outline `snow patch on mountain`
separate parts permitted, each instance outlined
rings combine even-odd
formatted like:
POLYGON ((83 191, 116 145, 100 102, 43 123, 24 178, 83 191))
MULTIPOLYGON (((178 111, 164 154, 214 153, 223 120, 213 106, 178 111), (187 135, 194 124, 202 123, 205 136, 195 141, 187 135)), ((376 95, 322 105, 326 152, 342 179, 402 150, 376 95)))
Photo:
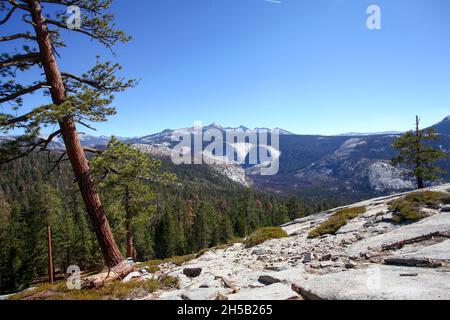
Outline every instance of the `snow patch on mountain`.
MULTIPOLYGON (((243 168, 237 163, 233 161, 229 161, 226 157, 221 157, 213 155, 207 151, 203 151, 203 162, 208 165, 216 172, 228 178, 233 181, 241 184, 246 187, 250 187, 251 183, 248 179, 243 168)), ((133 147, 141 151, 152 155, 158 157, 171 157, 173 150, 166 144, 153 145, 143 144, 134 144, 133 147)), ((192 150, 188 147, 186 147, 180 151, 184 154, 190 154, 192 150)))
POLYGON ((363 139, 357 138, 353 138, 348 140, 338 149, 333 154, 339 157, 345 157, 350 155, 357 147, 368 143, 363 139))

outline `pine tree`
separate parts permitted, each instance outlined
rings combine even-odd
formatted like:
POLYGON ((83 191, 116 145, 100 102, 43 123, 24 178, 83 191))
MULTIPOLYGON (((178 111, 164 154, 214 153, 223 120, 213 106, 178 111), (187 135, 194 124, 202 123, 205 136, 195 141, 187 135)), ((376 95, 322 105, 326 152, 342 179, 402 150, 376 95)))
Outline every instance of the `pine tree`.
POLYGON ((422 130, 419 129, 419 124, 420 120, 418 116, 416 118, 416 128, 415 132, 411 131, 406 132, 404 135, 394 140, 393 147, 399 151, 399 155, 392 160, 393 165, 405 164, 412 169, 412 174, 417 180, 417 186, 419 190, 425 187, 425 180, 434 181, 438 179, 438 175, 445 172, 440 167, 435 164, 438 160, 449 157, 448 153, 430 145, 430 142, 435 142, 439 140, 439 136, 435 133, 434 129, 422 130))
POLYGON ((304 214, 304 212, 301 203, 298 198, 299 197, 293 196, 291 196, 288 200, 286 205, 288 210, 288 214, 289 218, 291 221, 303 216, 304 214))
POLYGON ((120 141, 113 137, 109 143, 106 150, 96 155, 91 162, 92 171, 98 182, 101 189, 108 195, 109 201, 117 201, 123 209, 125 213, 125 224, 127 248, 127 257, 136 258, 136 251, 133 243, 132 226, 133 218, 140 214, 144 214, 153 208, 152 204, 156 196, 151 184, 168 182, 175 179, 173 175, 166 173, 160 172, 161 161, 151 159, 148 155, 120 141))
POLYGON ((21 128, 25 134, 15 140, 2 146, 0 154, 0 161, 10 161, 29 154, 35 150, 46 150, 50 142, 58 136, 62 136, 65 146, 65 153, 69 159, 83 199, 98 239, 107 266, 116 266, 123 258, 114 240, 92 177, 84 150, 80 143, 76 126, 78 124, 90 127, 90 122, 105 121, 107 117, 116 111, 110 105, 113 94, 134 85, 134 81, 128 81, 116 77, 116 72, 120 69, 119 65, 98 61, 94 67, 80 76, 65 71, 61 71, 57 63, 58 49, 66 45, 61 36, 63 30, 81 34, 99 42, 109 48, 118 42, 125 42, 130 39, 121 30, 114 30, 114 16, 108 12, 112 0, 30 0, 16 1, 0 1, 0 12, 6 13, 0 20, 2 24, 9 22, 15 15, 16 11, 24 14, 21 20, 23 29, 19 33, 0 37, 0 41, 22 42, 22 49, 17 49, 12 53, 4 53, 0 55, 0 74, 5 80, 0 82, 0 104, 9 103, 10 112, 0 114, 0 130, 7 133, 15 128, 21 128), (17 112, 23 111, 22 96, 41 90, 50 94, 51 103, 33 109, 16 117, 17 112), (46 76, 32 83, 24 85, 18 82, 18 72, 35 71, 35 68, 46 76), (81 25, 74 27, 65 21, 67 8, 74 5, 81 9, 81 25), (59 128, 46 138, 39 137, 41 127, 59 126, 59 128))

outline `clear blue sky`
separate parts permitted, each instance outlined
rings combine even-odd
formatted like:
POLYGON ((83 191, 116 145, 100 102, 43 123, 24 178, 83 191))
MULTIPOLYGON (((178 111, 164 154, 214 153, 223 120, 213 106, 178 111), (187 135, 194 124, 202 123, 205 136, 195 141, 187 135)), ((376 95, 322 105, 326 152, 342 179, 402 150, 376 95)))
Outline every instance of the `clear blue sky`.
MULTIPOLYGON (((135 38, 132 42, 116 47, 116 57, 83 37, 70 36, 69 47, 62 51, 61 66, 67 71, 80 72, 89 68, 94 63, 96 53, 121 63, 127 76, 141 79, 138 87, 117 95, 115 103, 119 112, 106 123, 97 125, 98 134, 128 136, 139 136, 171 128, 190 126, 197 120, 206 123, 216 122, 226 126, 279 127, 298 133, 317 134, 331 134, 354 131, 365 132, 408 129, 412 127, 415 115, 420 114, 425 125, 433 124, 450 114, 450 0, 281 0, 280 4, 259 0, 116 0, 112 8, 117 17, 117 24, 135 38), (382 12, 382 30, 370 30, 366 29, 367 7, 371 4, 380 5, 382 12)), ((25 100, 30 105, 43 100, 36 94, 25 100)), ((11 26, 2 27, 2 34, 13 31, 11 26)))

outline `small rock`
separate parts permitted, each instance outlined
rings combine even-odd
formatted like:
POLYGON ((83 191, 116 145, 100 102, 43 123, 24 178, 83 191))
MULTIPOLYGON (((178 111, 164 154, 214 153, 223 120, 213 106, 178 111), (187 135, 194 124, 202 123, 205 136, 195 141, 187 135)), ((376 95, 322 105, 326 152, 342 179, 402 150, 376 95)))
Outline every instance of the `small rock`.
POLYGON ((122 281, 124 283, 130 282, 130 281, 135 279, 139 279, 141 278, 141 274, 140 273, 136 271, 137 272, 132 272, 127 275, 122 281))
POLYGON ((190 278, 194 278, 200 276, 201 272, 202 272, 202 268, 184 268, 183 270, 183 274, 190 278))
POLYGON ((311 252, 307 252, 309 253, 305 253, 303 259, 302 263, 303 261, 303 263, 307 263, 311 262, 313 257, 311 252))
POLYGON ((227 301, 228 299, 228 297, 227 296, 220 293, 218 293, 215 299, 217 301, 227 301))
POLYGON ((263 275, 258 278, 258 282, 259 282, 267 286, 268 285, 272 285, 272 284, 280 282, 280 280, 268 275, 263 275))
POLYGON ((148 275, 149 273, 148 269, 145 267, 146 268, 139 269, 138 272, 143 275, 148 275))
POLYGON ((324 261, 326 262, 321 262, 320 265, 321 268, 325 268, 329 267, 334 266, 334 263, 330 261, 324 261))
POLYGON ((350 260, 351 261, 349 261, 345 264, 345 268, 348 269, 352 269, 356 267, 357 265, 356 263, 350 260))
POLYGON ((443 207, 442 205, 441 212, 446 213, 450 212, 450 205, 444 205, 443 207))
POLYGON ((268 253, 268 251, 267 250, 262 248, 257 248, 259 249, 256 249, 252 251, 252 255, 264 255, 268 253))
POLYGON ((331 254, 325 254, 327 255, 323 255, 319 260, 320 261, 327 261, 331 260, 332 256, 331 254))
POLYGON ((309 266, 314 269, 318 269, 321 268, 321 263, 316 261, 315 261, 311 263, 310 264, 309 266))
POLYGON ((274 265, 269 265, 265 267, 266 270, 275 271, 283 271, 288 269, 288 266, 284 264, 276 264, 274 265))

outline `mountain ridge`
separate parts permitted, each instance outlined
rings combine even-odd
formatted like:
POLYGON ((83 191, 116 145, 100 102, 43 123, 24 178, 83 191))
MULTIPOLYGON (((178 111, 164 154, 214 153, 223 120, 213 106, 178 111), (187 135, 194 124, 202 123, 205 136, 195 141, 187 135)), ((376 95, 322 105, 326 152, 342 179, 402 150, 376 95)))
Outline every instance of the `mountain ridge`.
MULTIPOLYGON (((356 136, 346 136, 296 135, 284 130, 280 136, 280 171, 275 176, 259 176, 259 163, 255 165, 247 163, 240 165, 233 159, 227 159, 224 163, 213 166, 217 171, 247 187, 251 186, 262 191, 284 194, 298 195, 304 198, 331 198, 336 197, 347 203, 352 201, 390 193, 411 190, 414 186, 414 180, 408 176, 408 171, 403 168, 397 168, 392 166, 390 161, 396 153, 392 146, 393 139, 400 134, 368 134, 356 136)), ((138 147, 155 156, 162 157, 170 161, 171 150, 178 142, 171 139, 172 134, 175 130, 167 129, 161 132, 137 138, 118 138, 122 141, 138 147)), ((445 151, 450 152, 450 115, 431 127, 441 136, 440 142, 435 145, 445 151)), ((80 133, 80 140, 85 147, 103 147, 109 142, 109 137, 103 136, 98 137, 80 133)), ((249 129, 243 126, 227 129, 213 122, 202 130, 217 129, 221 131, 230 130, 246 132, 253 130, 267 130, 263 128, 249 129)), ((55 139, 49 147, 59 150, 64 148, 62 141, 55 139)), ((450 172, 450 161, 441 161, 440 165, 446 170, 450 172)), ((250 150, 258 147, 245 142, 245 150, 250 150)), ((239 155, 243 146, 231 144, 239 155)), ((446 174, 440 182, 450 182, 450 174, 446 174)), ((193 127, 180 129, 192 134, 193 127)), ((12 137, 3 137, 4 141, 12 137)))

